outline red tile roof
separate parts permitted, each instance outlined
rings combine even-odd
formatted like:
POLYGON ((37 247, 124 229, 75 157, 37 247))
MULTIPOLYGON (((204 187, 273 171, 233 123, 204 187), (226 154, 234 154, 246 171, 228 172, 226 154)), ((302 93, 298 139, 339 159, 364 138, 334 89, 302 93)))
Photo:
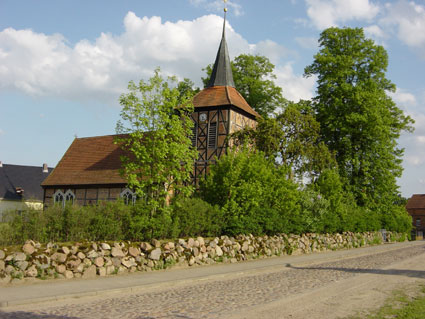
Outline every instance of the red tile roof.
POLYGON ((41 185, 43 186, 64 185, 80 185, 103 184, 125 184, 127 181, 120 176, 119 171, 121 164, 120 156, 124 154, 120 147, 114 143, 115 135, 83 138, 76 138, 51 174, 47 177, 41 185))
POLYGON ((406 209, 425 209, 425 194, 414 194, 408 201, 406 207, 406 209))
POLYGON ((212 86, 204 89, 196 95, 193 100, 193 104, 195 108, 207 107, 214 106, 221 106, 232 105, 247 112, 255 117, 260 117, 260 115, 254 110, 252 108, 235 88, 230 86, 212 86))

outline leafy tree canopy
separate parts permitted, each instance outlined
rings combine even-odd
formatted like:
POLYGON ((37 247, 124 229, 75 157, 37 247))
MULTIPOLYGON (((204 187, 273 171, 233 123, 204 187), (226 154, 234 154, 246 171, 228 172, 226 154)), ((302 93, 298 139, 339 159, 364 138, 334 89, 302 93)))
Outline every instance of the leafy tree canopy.
POLYGON ((319 140, 320 134, 320 125, 315 119, 312 109, 309 101, 301 101, 297 103, 290 102, 284 111, 273 118, 267 118, 259 119, 258 125, 255 129, 249 128, 236 132, 232 136, 236 144, 253 144, 256 148, 264 153, 266 157, 273 160, 276 164, 290 167, 295 174, 301 179, 306 176, 311 178, 316 176, 324 169, 336 166, 333 156, 324 143, 319 140))
POLYGON ((193 122, 190 118, 190 114, 194 110, 191 102, 192 94, 190 90, 178 91, 175 78, 164 79, 160 74, 160 70, 156 68, 154 76, 146 82, 142 80, 137 84, 131 81, 128 86, 129 92, 121 95, 120 102, 122 106, 121 119, 117 124, 116 131, 119 135, 116 141, 128 154, 122 157, 122 173, 128 181, 128 186, 136 191, 138 197, 145 200, 153 216, 157 209, 163 207, 171 190, 183 194, 190 194, 193 189, 189 182, 194 162, 197 152, 191 146, 190 136, 193 122))
POLYGON ((305 68, 305 76, 317 75, 318 79, 317 95, 313 100, 312 105, 321 128, 321 137, 331 151, 335 152, 340 174, 360 205, 374 206, 394 201, 398 193, 396 178, 402 174, 401 159, 403 150, 398 147, 397 140, 403 130, 411 131, 413 120, 402 112, 386 93, 395 91, 395 86, 385 75, 388 63, 388 57, 384 48, 365 38, 362 28, 330 28, 322 32, 319 40, 320 50, 314 57, 314 62, 305 68))
MULTIPOLYGON (((277 109, 286 105, 287 101, 282 94, 282 89, 273 82, 276 78, 273 72, 274 66, 267 57, 257 55, 241 54, 231 62, 232 71, 236 88, 241 94, 252 108, 264 117, 267 117, 277 109)), ((202 78, 205 88, 207 85, 212 72, 212 63, 204 69, 208 77, 202 78)))
POLYGON ((184 99, 188 97, 192 97, 198 93, 199 93, 200 90, 197 86, 196 88, 194 82, 187 78, 184 78, 183 81, 179 81, 177 85, 177 89, 179 92, 179 105, 184 103, 184 99))

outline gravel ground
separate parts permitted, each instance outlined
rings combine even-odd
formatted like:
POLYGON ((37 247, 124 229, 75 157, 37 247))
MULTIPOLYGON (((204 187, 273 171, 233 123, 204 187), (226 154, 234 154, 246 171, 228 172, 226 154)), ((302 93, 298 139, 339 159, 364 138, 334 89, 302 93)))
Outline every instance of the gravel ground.
POLYGON ((148 319, 167 318, 226 318, 258 306, 262 306, 309 292, 328 287, 337 282, 345 281, 351 278, 365 274, 385 275, 390 273, 410 277, 425 278, 425 271, 399 270, 397 274, 392 270, 386 270, 388 266, 402 261, 411 259, 425 254, 425 245, 417 245, 404 248, 357 257, 351 257, 336 261, 304 266, 293 266, 288 263, 285 267, 240 275, 236 275, 232 278, 227 277, 191 282, 170 287, 151 288, 135 293, 120 293, 82 299, 31 305, 0 310, 0 318, 10 319, 23 318, 39 319, 62 318, 130 318, 148 319))

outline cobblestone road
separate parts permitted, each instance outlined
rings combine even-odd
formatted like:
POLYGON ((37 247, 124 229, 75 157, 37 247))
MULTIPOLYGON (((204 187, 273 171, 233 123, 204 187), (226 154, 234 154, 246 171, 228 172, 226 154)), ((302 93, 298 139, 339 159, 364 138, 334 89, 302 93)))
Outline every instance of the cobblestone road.
MULTIPOLYGON (((300 267, 293 267, 289 265, 283 268, 243 275, 232 278, 225 277, 203 282, 198 281, 172 287, 163 287, 159 289, 149 289, 135 293, 122 293, 115 295, 106 295, 86 300, 71 300, 49 305, 37 304, 23 311, 11 310, 0 310, 0 318, 11 319, 21 318, 42 319, 65 318, 136 318, 140 319, 173 318, 222 318, 241 309, 269 303, 288 296, 323 287, 332 283, 365 273, 386 273, 382 268, 396 262, 420 255, 425 253, 425 245, 421 245, 336 261, 300 267)), ((424 276, 421 272, 418 276, 424 276)))

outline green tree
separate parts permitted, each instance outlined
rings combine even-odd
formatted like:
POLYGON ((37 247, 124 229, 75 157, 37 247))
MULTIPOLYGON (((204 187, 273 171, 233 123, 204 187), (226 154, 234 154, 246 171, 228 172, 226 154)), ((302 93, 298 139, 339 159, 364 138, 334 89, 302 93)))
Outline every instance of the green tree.
MULTIPOLYGON (((116 141, 122 148, 126 155, 122 156, 122 173, 128 182, 128 186, 136 192, 138 198, 145 202, 153 217, 158 209, 165 207, 167 199, 171 192, 177 192, 183 195, 189 195, 193 190, 190 181, 190 175, 193 169, 193 165, 197 152, 191 146, 190 136, 193 122, 190 118, 193 107, 190 94, 181 95, 179 91, 175 86, 176 82, 175 78, 164 79, 160 74, 160 70, 156 69, 153 77, 146 82, 142 80, 136 85, 132 80, 128 86, 129 92, 121 95, 120 102, 122 106, 121 119, 117 124, 116 130, 119 135, 116 141)), ((187 89, 186 94, 191 92, 187 89)))
POLYGON ((277 164, 292 168, 292 172, 300 178, 307 176, 313 178, 317 176, 323 169, 334 167, 336 164, 333 156, 324 143, 320 141, 320 125, 315 119, 312 109, 309 101, 301 101, 297 103, 289 102, 287 107, 279 114, 272 118, 267 118, 259 119, 257 127, 254 129, 248 128, 234 133, 232 137, 237 145, 244 144, 253 144, 256 148, 264 153, 266 157, 272 160, 277 164))
MULTIPOLYGON (((282 89, 273 82, 277 78, 273 72, 274 66, 267 57, 257 55, 241 54, 232 61, 231 64, 235 86, 239 93, 243 96, 250 106, 262 116, 267 117, 277 109, 285 106, 287 102, 282 93, 282 89)), ((208 77, 202 78, 205 88, 208 83, 212 72, 212 65, 208 65, 205 69, 208 77)))
POLYGON ((191 97, 198 93, 199 93, 200 90, 197 86, 196 88, 194 82, 187 78, 182 79, 184 80, 178 82, 177 87, 178 92, 179 90, 179 104, 181 104, 185 103, 184 98, 185 100, 188 96, 191 97))
POLYGON ((299 194, 296 183, 287 178, 288 173, 286 166, 276 167, 273 162, 265 158, 263 153, 251 150, 245 146, 220 158, 215 165, 211 166, 209 174, 201 185, 200 196, 212 205, 218 205, 222 211, 223 231, 228 234, 235 235, 243 233, 262 234, 274 234, 280 232, 291 232, 291 221, 299 212, 297 201, 299 194))
POLYGON ((397 140, 403 130, 411 130, 412 119, 404 115, 387 94, 395 91, 395 86, 385 75, 389 59, 384 48, 365 38, 362 28, 330 28, 322 32, 319 40, 320 50, 314 57, 314 62, 305 69, 305 76, 317 75, 318 80, 317 95, 313 100, 313 108, 321 128, 321 137, 331 151, 335 152, 340 174, 344 182, 353 193, 360 206, 378 207, 384 203, 391 203, 397 198, 398 190, 395 179, 402 174, 401 159, 404 150, 397 146, 397 140))

